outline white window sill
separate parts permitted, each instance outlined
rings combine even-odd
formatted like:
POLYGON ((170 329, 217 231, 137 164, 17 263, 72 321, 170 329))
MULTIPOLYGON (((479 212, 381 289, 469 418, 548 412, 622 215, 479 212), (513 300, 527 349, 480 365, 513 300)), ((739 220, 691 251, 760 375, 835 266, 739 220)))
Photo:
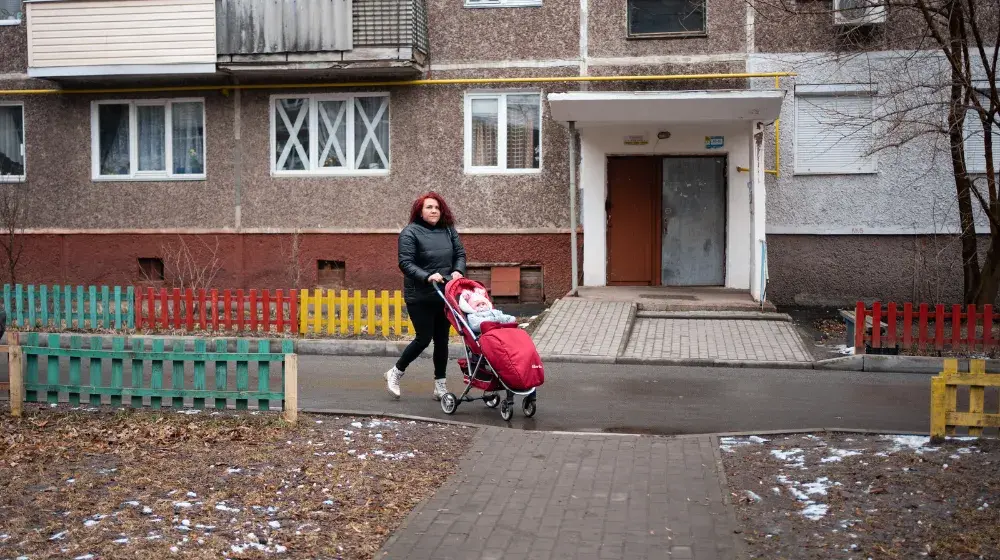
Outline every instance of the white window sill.
POLYGON ((271 176, 278 178, 288 178, 295 177, 300 178, 323 177, 381 177, 390 175, 389 170, 334 170, 312 171, 271 171, 271 176))
POLYGON ((161 176, 157 177, 153 176, 136 177, 132 176, 102 176, 92 177, 93 182, 179 182, 202 181, 207 181, 207 175, 193 175, 191 176, 161 176))
POLYGON ((24 175, 19 176, 7 175, 0 175, 0 184, 17 184, 26 182, 26 176, 24 175))
POLYGON ((541 174, 542 168, 516 169, 484 168, 465 168, 465 173, 469 175, 530 175, 541 174))
POLYGON ((841 170, 819 171, 808 171, 797 170, 793 171, 793 176, 832 176, 855 175, 878 175, 878 170, 841 170))
POLYGON ((18 19, 19 20, 0 20, 0 26, 13 26, 20 25, 23 21, 18 19))

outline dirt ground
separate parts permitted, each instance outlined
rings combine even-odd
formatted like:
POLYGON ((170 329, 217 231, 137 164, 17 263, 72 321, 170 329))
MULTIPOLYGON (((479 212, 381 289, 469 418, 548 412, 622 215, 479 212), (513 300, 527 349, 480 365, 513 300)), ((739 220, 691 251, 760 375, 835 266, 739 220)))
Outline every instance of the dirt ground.
POLYGON ((447 425, 373 418, 302 415, 294 428, 270 413, 114 411, 31 405, 22 420, 12 418, 5 403, 0 408, 0 558, 65 558, 87 560, 102 558, 297 558, 370 559, 416 504, 436 490, 453 471, 474 436, 475 429, 447 425))
POLYGON ((724 466, 742 534, 752 558, 783 559, 825 559, 866 560, 937 558, 946 559, 1000 559, 1000 440, 953 437, 933 446, 927 437, 835 434, 823 433, 815 435, 790 435, 720 439, 724 466))

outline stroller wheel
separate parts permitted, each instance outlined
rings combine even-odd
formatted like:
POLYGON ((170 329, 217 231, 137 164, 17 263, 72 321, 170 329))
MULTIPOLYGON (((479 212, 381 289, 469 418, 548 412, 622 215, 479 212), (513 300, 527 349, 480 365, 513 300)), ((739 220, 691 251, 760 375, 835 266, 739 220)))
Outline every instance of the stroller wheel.
POLYGON ((529 397, 522 400, 522 409, 525 416, 529 418, 533 417, 536 411, 536 399, 533 397, 529 397))
POLYGON ((441 407, 444 413, 451 415, 456 411, 457 407, 457 397, 452 393, 447 393, 441 397, 441 407))
POLYGON ((486 396, 485 401, 486 406, 490 408, 495 408, 499 405, 500 401, 500 396, 494 392, 493 394, 486 396))
POLYGON ((501 416, 504 421, 510 421, 513 415, 513 402, 506 400, 502 400, 500 404, 500 412, 501 416))

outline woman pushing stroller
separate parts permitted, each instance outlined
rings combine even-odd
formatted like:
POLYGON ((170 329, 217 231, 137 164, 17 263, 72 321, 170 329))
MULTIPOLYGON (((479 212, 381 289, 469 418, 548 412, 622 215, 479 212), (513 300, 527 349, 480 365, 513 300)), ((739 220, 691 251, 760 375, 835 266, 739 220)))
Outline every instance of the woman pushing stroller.
POLYGON ((448 392, 445 377, 447 364, 450 324, 446 315, 444 303, 437 294, 433 285, 464 277, 466 273, 466 255, 464 247, 454 227, 454 218, 443 198, 433 191, 419 197, 412 205, 409 223, 401 232, 398 239, 398 264, 404 275, 404 299, 416 336, 405 349, 392 369, 385 373, 388 391, 395 399, 401 396, 399 383, 407 367, 433 342, 434 387, 433 398, 437 401, 448 392))

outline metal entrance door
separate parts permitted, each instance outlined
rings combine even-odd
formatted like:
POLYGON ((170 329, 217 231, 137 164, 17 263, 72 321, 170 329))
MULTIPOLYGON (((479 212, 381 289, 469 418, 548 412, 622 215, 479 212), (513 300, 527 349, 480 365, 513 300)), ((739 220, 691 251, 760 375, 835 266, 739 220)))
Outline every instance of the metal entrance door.
POLYGON ((725 284, 726 229, 726 157, 668 157, 663 160, 662 205, 662 238, 661 283, 668 286, 721 286, 725 284))

